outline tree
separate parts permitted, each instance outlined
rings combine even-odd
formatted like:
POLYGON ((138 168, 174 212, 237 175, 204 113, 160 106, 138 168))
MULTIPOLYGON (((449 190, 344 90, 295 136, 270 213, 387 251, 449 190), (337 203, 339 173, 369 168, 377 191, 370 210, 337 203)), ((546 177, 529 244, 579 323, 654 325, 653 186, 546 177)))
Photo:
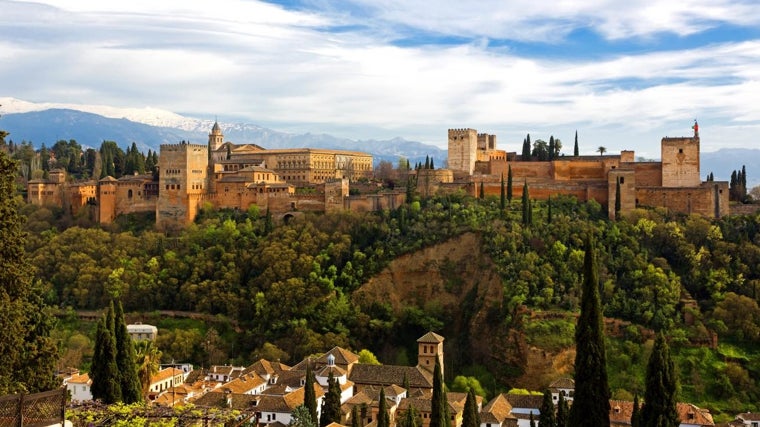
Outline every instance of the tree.
POLYGON ((547 142, 541 139, 537 139, 533 144, 533 150, 531 155, 539 161, 544 161, 549 160, 549 146, 547 142))
POLYGON ((532 224, 532 208, 530 199, 529 194, 529 190, 528 185, 526 180, 523 187, 522 200, 522 220, 523 224, 528 225, 532 224))
POLYGON ((291 415, 291 421, 288 426, 295 427, 316 427, 316 423, 312 420, 309 408, 304 405, 298 405, 293 411, 291 415))
POLYGON ((421 427, 422 423, 419 411, 412 405, 410 405, 398 423, 399 427, 421 427))
POLYGON ((361 427, 361 420, 359 419, 358 406, 359 405, 355 405, 352 407, 351 414, 351 427, 361 427))
POLYGON ((531 159, 531 145, 530 136, 529 133, 523 143, 523 147, 522 151, 521 158, 524 161, 530 161, 531 159))
POLYGON ((468 392, 464 408, 462 427, 480 427, 480 420, 475 393, 472 388, 468 392))
POLYGON ((550 195, 547 201, 547 224, 551 224, 553 219, 552 212, 552 202, 551 197, 550 195))
POLYGON ((641 427, 641 416, 639 398, 637 393, 634 397, 633 406, 631 417, 631 427, 641 427))
POLYGON ((318 420, 317 413, 317 405, 316 396, 314 388, 315 377, 311 366, 311 362, 307 360, 307 366, 305 382, 304 397, 304 405, 308 410, 309 415, 311 420, 318 420))
POLYGON ((505 185, 504 176, 502 172, 501 176, 500 189, 500 209, 503 213, 506 207, 506 198, 505 185))
POLYGON ((507 199, 510 204, 511 204, 512 199, 513 195, 513 178, 511 165, 508 166, 507 187, 507 199))
POLYGON ((557 427, 569 427, 568 423, 569 415, 569 407, 567 401, 564 397, 564 393, 559 393, 556 422, 557 427))
POLYGON ((142 387, 138 375, 134 345, 132 339, 128 333, 121 302, 119 301, 115 306, 115 329, 114 334, 117 353, 116 354, 116 361, 120 374, 120 387, 123 403, 130 404, 142 401, 142 387))
POLYGON ((479 199, 483 199, 485 198, 484 185, 483 181, 481 181, 480 184, 479 195, 479 199))
POLYGON ((533 411, 530 412, 529 422, 529 426, 532 427, 537 427, 536 424, 534 417, 533 411))
POLYGON ((641 427, 679 427, 680 422, 677 410, 677 378, 674 363, 670 355, 669 347, 662 332, 656 336, 653 349, 648 362, 646 372, 644 404, 641 413, 641 427))
POLYGON ((433 390, 431 406, 431 417, 429 427, 450 427, 450 421, 447 402, 445 393, 440 362, 439 358, 436 358, 434 369, 433 382, 433 390))
POLYGON ((328 390, 323 399, 320 416, 319 425, 322 427, 326 426, 333 422, 340 423, 340 418, 341 414, 340 409, 341 401, 341 393, 340 386, 337 379, 335 379, 332 372, 330 372, 328 378, 328 390))
POLYGON ((543 398, 542 403, 540 410, 538 425, 542 427, 557 427, 557 420, 555 414, 555 409, 552 397, 552 392, 548 389, 546 389, 543 394, 543 398))
POLYGON ((554 135, 550 136, 549 146, 548 153, 548 159, 552 161, 555 157, 555 141, 553 136, 554 135))
POLYGON ((143 340, 136 343, 136 362, 138 370, 138 377, 140 381, 143 398, 146 399, 148 395, 151 381, 151 377, 159 372, 160 366, 161 353, 151 340, 143 340))
POLYGON ((387 406, 387 402, 383 386, 380 387, 379 404, 378 414, 377 421, 377 427, 390 427, 390 422, 388 410, 387 406))
POLYGON ((603 156, 606 151, 607 151, 606 147, 602 146, 599 146, 597 150, 600 154, 600 156, 603 156))
POLYGON ((577 157, 579 156, 578 136, 578 133, 576 129, 575 135, 574 152, 574 156, 577 157))
MULTIPOLYGON (((45 305, 42 297, 44 293, 41 282, 33 280, 34 271, 25 250, 26 236, 22 230, 23 220, 19 214, 15 194, 15 180, 18 169, 17 163, 10 159, 4 151, 0 150, 0 308, 0 373, 0 395, 18 392, 36 392, 55 388, 58 384, 54 373, 58 355, 57 347, 50 335, 54 325, 54 318, 45 305)), ((8 133, 0 132, 0 141, 8 133)))
POLYGON ((358 362, 364 364, 379 365, 381 364, 376 357, 371 351, 366 349, 362 349, 358 354, 358 362))
POLYGON ((99 400, 107 404, 112 404, 121 401, 120 384, 120 376, 116 359, 116 342, 112 332, 109 327, 108 312, 113 317, 112 306, 107 313, 100 319, 97 328, 93 358, 90 375, 92 382, 91 391, 94 399, 99 400))
POLYGON ((603 322, 599 291, 599 284, 593 238, 589 235, 586 240, 580 309, 580 315, 577 322, 575 337, 576 345, 575 370, 575 392, 573 404, 571 408, 569 425, 577 427, 609 426, 610 392, 607 377, 603 322))

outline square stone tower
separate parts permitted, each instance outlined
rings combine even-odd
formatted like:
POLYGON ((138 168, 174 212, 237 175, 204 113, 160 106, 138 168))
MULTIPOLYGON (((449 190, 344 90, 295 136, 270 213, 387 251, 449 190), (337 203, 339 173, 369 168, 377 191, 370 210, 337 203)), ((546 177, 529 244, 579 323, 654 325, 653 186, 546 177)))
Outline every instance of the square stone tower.
POLYGON ((462 171, 471 175, 475 168, 475 163, 477 159, 478 137, 476 129, 448 129, 448 168, 455 171, 462 171))
POLYGON ((179 144, 161 145, 159 160, 159 195, 156 210, 156 225, 159 230, 168 230, 185 227, 195 219, 204 195, 207 191, 207 176, 209 160, 207 146, 183 142, 179 144))
POLYGON ((432 373, 434 369, 436 357, 440 361, 442 376, 444 371, 444 349, 443 347, 444 337, 433 332, 428 332, 417 340, 418 344, 418 367, 427 370, 432 373))
POLYGON ((662 172, 662 187, 695 187, 701 185, 700 164, 700 140, 698 134, 693 137, 682 137, 672 138, 666 137, 662 139, 661 144, 662 172))

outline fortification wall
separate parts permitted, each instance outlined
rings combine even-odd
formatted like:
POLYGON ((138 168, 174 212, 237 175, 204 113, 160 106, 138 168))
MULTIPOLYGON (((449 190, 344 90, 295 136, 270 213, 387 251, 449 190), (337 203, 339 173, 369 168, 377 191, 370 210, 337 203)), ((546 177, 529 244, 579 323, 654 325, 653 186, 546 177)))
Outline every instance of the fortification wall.
MULTIPOLYGON (((608 203, 608 186, 606 181, 599 181, 573 182, 571 181, 559 182, 547 180, 534 180, 528 179, 528 188, 530 199, 535 200, 546 200, 557 195, 563 195, 574 196, 580 201, 594 200, 606 207, 608 203)), ((491 196, 500 197, 501 191, 501 184, 500 180, 495 181, 491 180, 487 181, 483 180, 483 189, 486 196, 491 196)), ((513 181, 513 199, 520 199, 522 196, 524 182, 521 180, 517 181, 513 181)), ((480 181, 473 181, 467 188, 467 193, 472 196, 477 196, 480 188, 480 181)))
POLYGON ((662 171, 662 187, 695 187, 701 184, 700 169, 700 142, 698 137, 691 137, 669 138, 662 138, 661 147, 662 171))
POLYGON ((662 187, 662 162, 637 162, 635 163, 626 164, 625 166, 632 166, 635 171, 637 185, 641 187, 662 187))
POLYGON ((575 180, 589 180, 594 179, 603 180, 607 180, 607 171, 614 166, 617 167, 620 162, 608 158, 604 158, 600 156, 599 160, 557 160, 553 162, 554 179, 562 181, 575 180))
POLYGON ((617 197, 617 186, 620 185, 620 213, 624 214, 633 210, 636 206, 636 172, 631 169, 617 169, 609 172, 608 179, 608 216, 611 220, 616 218, 616 214, 615 210, 617 197))
POLYGON ((519 161, 515 162, 503 162, 502 166, 499 161, 491 174, 499 176, 503 173, 506 179, 508 172, 508 168, 511 164, 513 180, 516 181, 525 178, 539 178, 552 179, 552 162, 528 162, 519 161))
POLYGON ((356 212, 361 212, 378 211, 386 209, 396 209, 404 203, 405 197, 405 192, 388 192, 368 195, 350 196, 344 200, 344 209, 356 212))
POLYGON ((686 214, 699 214, 708 217, 721 217, 729 214, 728 187, 727 182, 709 182, 696 187, 684 187, 680 188, 668 187, 640 187, 636 189, 637 206, 651 206, 664 207, 675 212, 686 214))

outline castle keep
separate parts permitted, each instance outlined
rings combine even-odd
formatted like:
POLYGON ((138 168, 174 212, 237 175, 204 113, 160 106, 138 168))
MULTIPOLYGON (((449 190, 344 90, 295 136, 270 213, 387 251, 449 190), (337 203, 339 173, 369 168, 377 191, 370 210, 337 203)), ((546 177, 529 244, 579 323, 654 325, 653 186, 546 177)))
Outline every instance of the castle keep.
POLYGON ((638 207, 663 207, 678 213, 690 214, 694 213, 716 218, 729 214, 728 182, 702 182, 700 172, 700 140, 696 122, 693 136, 672 138, 666 137, 661 140, 661 162, 636 162, 633 151, 623 151, 618 155, 582 156, 561 156, 549 161, 535 161, 531 158, 524 159, 516 153, 497 150, 494 135, 479 134, 473 129, 449 129, 448 134, 449 167, 453 173, 453 179, 437 181, 437 189, 466 187, 470 194, 477 196, 481 186, 486 194, 499 195, 501 188, 501 178, 506 177, 511 167, 513 177, 515 197, 521 197, 523 181, 528 184, 531 198, 544 200, 558 194, 576 196, 580 201, 595 200, 607 208, 610 218, 615 217, 617 187, 620 187, 620 213, 624 214, 638 207))

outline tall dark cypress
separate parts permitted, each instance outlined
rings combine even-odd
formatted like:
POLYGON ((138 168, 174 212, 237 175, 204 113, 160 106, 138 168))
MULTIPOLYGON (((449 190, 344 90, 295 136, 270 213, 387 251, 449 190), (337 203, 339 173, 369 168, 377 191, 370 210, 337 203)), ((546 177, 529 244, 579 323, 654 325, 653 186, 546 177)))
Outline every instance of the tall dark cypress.
POLYGON ((557 409, 557 413, 556 422, 557 427, 570 427, 568 423, 569 413, 569 407, 567 401, 564 397, 563 393, 559 393, 557 409))
POLYGON ((504 211, 506 207, 506 198, 505 185, 504 176, 502 172, 501 176, 500 191, 500 211, 504 211))
POLYGON ((631 427, 641 427, 641 415, 639 398, 637 393, 634 397, 632 413, 631 418, 631 427))
POLYGON ((573 403, 571 407, 569 425, 576 427, 596 427, 609 425, 610 393, 606 368, 606 358, 602 312, 599 291, 599 283, 593 238, 589 235, 585 243, 584 276, 582 285, 581 306, 580 315, 577 322, 575 337, 576 345, 575 370, 575 393, 573 403))
POLYGON ((437 357, 434 368, 433 383, 433 390, 431 406, 431 417, 429 427, 451 427, 447 402, 444 387, 441 369, 440 361, 437 357))
POLYGON ((670 355, 669 347, 662 333, 659 333, 655 339, 654 346, 648 362, 646 374, 644 403, 641 413, 641 427, 677 427, 680 423, 677 411, 677 378, 674 363, 670 355))
POLYGON ((320 413, 319 426, 323 427, 328 425, 333 422, 340 423, 340 418, 341 414, 340 409, 341 401, 340 403, 341 395, 340 386, 331 371, 328 377, 328 390, 323 399, 320 413))
POLYGON ((311 361, 307 361, 307 368, 304 388, 304 405, 309 411, 312 420, 314 420, 314 424, 317 425, 319 419, 317 416, 317 405, 316 396, 314 388, 315 377, 311 365, 311 361))
POLYGON ((548 389, 546 389, 543 394, 543 398, 539 416, 538 425, 542 427, 557 427, 557 422, 555 414, 555 409, 552 397, 552 392, 548 389))
POLYGON ((574 155, 575 157, 579 156, 578 136, 577 130, 576 129, 575 136, 574 151, 574 155))
POLYGON ((99 322, 97 328, 93 358, 90 372, 92 381, 91 391, 94 399, 100 400, 104 403, 109 404, 121 402, 120 384, 118 367, 116 361, 116 345, 114 337, 108 326, 108 313, 99 322))
POLYGON ((358 419, 360 418, 358 411, 358 405, 354 405, 352 408, 351 413, 351 427, 361 427, 362 423, 362 420, 358 419))
POLYGON ((485 195, 484 189, 484 185, 483 181, 480 182, 479 197, 480 199, 484 199, 485 195))
POLYGON ((142 401, 142 387, 138 376, 134 346, 132 339, 128 333, 121 302, 118 302, 115 307, 115 326, 116 360, 120 375, 119 379, 122 398, 123 403, 130 404, 142 401))
POLYGON ((551 196, 549 196, 547 203, 547 223, 550 224, 552 223, 553 219, 552 205, 551 196))
POLYGON ((548 159, 551 160, 553 160, 555 156, 555 141, 552 134, 552 136, 550 136, 549 147, 548 159))
POLYGON ((472 388, 468 392, 467 397, 465 403, 463 415, 462 427, 479 427, 481 422, 479 414, 477 407, 477 402, 476 397, 472 388))
POLYGON ((511 165, 508 166, 507 185, 507 199, 510 205, 513 197, 513 178, 511 165))
POLYGON ((390 422, 388 410, 387 406, 387 402, 383 386, 381 386, 379 398, 379 405, 377 421, 377 427, 390 427, 390 422))
POLYGON ((529 190, 528 185, 526 180, 523 187, 522 200, 522 220, 523 224, 528 225, 532 223, 531 208, 531 204, 529 194, 529 190))

